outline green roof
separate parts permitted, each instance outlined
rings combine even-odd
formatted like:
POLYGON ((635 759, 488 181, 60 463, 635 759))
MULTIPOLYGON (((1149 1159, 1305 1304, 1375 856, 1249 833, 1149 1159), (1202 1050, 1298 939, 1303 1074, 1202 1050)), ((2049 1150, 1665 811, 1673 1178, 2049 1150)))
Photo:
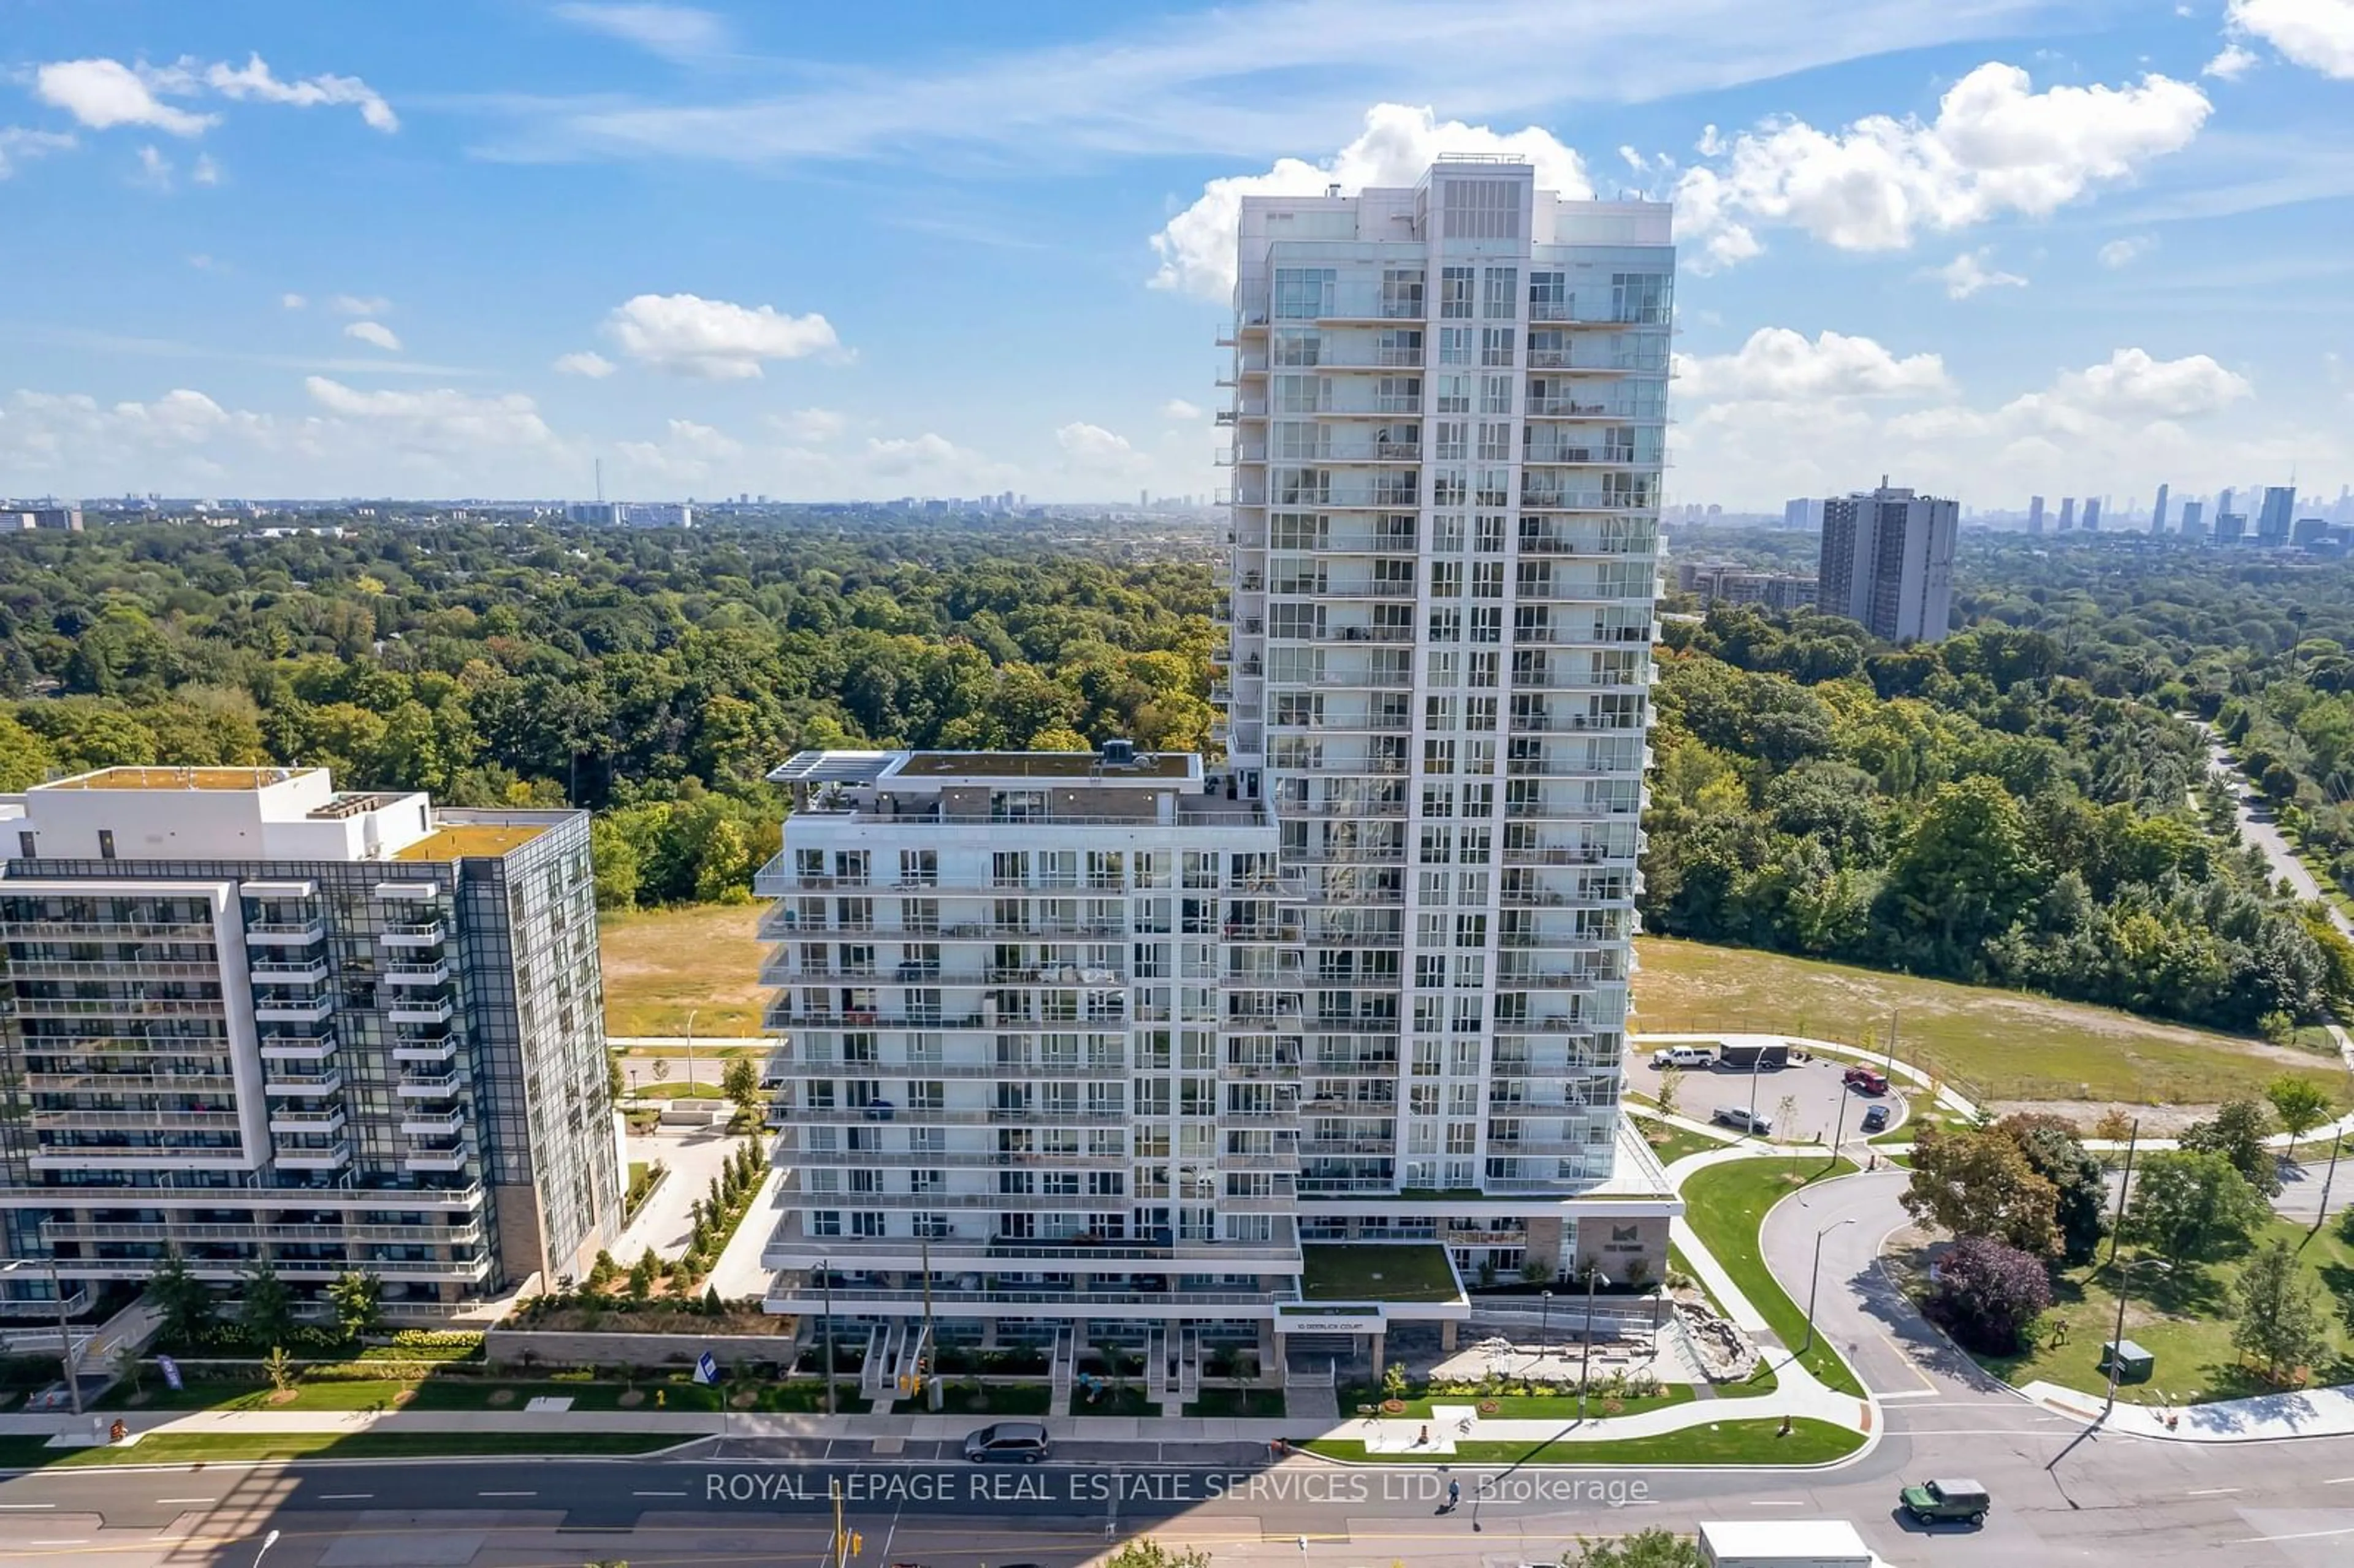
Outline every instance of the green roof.
POLYGON ((1341 1302, 1447 1302, 1461 1299, 1462 1292, 1442 1243, 1333 1244, 1302 1244, 1301 1295, 1304 1300, 1341 1302))

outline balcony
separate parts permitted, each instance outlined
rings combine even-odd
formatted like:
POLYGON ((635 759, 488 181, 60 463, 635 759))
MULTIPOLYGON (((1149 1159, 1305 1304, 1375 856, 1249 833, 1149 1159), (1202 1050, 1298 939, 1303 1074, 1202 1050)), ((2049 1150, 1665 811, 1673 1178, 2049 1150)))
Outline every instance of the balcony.
POLYGON ((305 1097, 323 1097, 337 1093, 345 1081, 339 1068, 312 1074, 292 1071, 265 1062, 263 1086, 265 1094, 275 1096, 305 1097))
POLYGON ((407 1135, 433 1138, 450 1138, 462 1131, 464 1124, 463 1115, 454 1108, 444 1111, 411 1110, 405 1113, 399 1125, 401 1132, 407 1135))
POLYGON ((75 1107, 45 1108, 36 1106, 29 1116, 35 1132, 144 1130, 163 1131, 235 1132, 241 1127, 241 1118, 237 1111, 168 1107, 131 1110, 75 1107))
POLYGON ((257 956, 250 960, 249 970, 251 979, 258 983, 294 985, 316 985, 324 982, 328 974, 328 967, 323 958, 298 959, 257 956))
POLYGON ((463 1144, 450 1146, 415 1148, 405 1150, 402 1156, 403 1168, 412 1171, 455 1171, 462 1169, 466 1163, 467 1152, 463 1144))
POLYGON ((451 1039, 444 1037, 428 1041, 397 1041, 393 1044, 392 1055, 395 1062, 406 1065, 440 1065, 452 1062, 456 1054, 456 1044, 451 1039))
POLYGON ((313 1064, 323 1062, 336 1050, 337 1039, 332 1033, 308 1037, 263 1036, 260 1043, 260 1054, 266 1064, 285 1062, 313 1064))
POLYGON ((245 944, 249 948, 263 946, 305 946, 323 940, 326 935, 323 919, 313 918, 308 920, 290 922, 258 922, 247 924, 244 932, 245 944))
POLYGON ((395 998, 388 1002, 386 1009, 387 1017, 394 1022, 410 1024, 438 1024, 449 1022, 454 1014, 453 1005, 448 998, 395 998))
POLYGON ((331 997, 323 995, 305 999, 256 999, 253 1015, 258 1022, 313 1023, 322 1022, 334 1014, 334 1003, 331 997))
POLYGON ((438 1098, 449 1097, 456 1093, 461 1084, 461 1078, 453 1073, 429 1076, 407 1075, 396 1083, 396 1095, 403 1098, 438 1098))
POLYGON ((423 987, 442 985, 450 980, 451 971, 446 962, 437 960, 429 963, 394 963, 384 966, 381 978, 385 985, 398 987, 423 987))
POLYGON ((341 1132, 346 1124, 345 1113, 340 1107, 322 1111, 302 1110, 272 1107, 269 1114, 270 1130, 274 1133, 328 1135, 341 1132))
POLYGON ((328 1147, 278 1148, 272 1150, 271 1162, 280 1167, 292 1170, 325 1171, 339 1170, 352 1162, 353 1151, 350 1141, 340 1139, 328 1147))
POLYGON ((444 925, 438 921, 387 926, 377 933, 377 941, 380 946, 390 948, 400 948, 434 946, 444 942, 447 933, 444 925))

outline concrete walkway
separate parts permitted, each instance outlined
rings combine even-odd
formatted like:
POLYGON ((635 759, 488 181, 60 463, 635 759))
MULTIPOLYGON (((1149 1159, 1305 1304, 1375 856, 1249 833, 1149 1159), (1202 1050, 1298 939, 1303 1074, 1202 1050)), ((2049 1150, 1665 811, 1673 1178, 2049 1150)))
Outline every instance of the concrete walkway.
MULTIPOLYGON (((2354 1435, 2354 1386, 2338 1386, 2191 1405, 2152 1406, 2119 1402, 2103 1425, 2107 1429, 2142 1437, 2193 1443, 2223 1443, 2354 1435)), ((2019 1388, 2024 1397, 2049 1409, 2090 1419, 2099 1417, 2105 1396, 2035 1381, 2019 1388)))

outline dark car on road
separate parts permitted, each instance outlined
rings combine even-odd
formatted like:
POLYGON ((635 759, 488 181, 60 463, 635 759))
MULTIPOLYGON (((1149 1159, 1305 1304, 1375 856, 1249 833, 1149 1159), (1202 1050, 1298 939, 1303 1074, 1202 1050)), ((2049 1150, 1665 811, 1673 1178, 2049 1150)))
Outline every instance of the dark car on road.
POLYGON ((1943 1522, 1966 1522, 1974 1527, 1983 1525, 1991 1500, 1985 1488, 1974 1479, 1942 1478, 1901 1489, 1900 1507, 1915 1521, 1924 1525, 1943 1522))
POLYGON ((1871 1106, 1864 1114, 1861 1123, 1862 1129, 1868 1133, 1883 1130, 1891 1121, 1891 1110, 1885 1104, 1871 1106))
POLYGON ((1052 1446, 1044 1425, 1033 1422, 1000 1422, 969 1434, 963 1444, 963 1457, 974 1462, 1006 1462, 1036 1463, 1047 1458, 1052 1446))

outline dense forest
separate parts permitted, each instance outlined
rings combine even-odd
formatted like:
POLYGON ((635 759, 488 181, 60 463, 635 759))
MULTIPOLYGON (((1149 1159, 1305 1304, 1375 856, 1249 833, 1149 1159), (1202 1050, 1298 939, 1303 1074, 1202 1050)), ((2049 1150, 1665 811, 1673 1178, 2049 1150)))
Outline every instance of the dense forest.
POLYGON ((1207 742, 1211 584, 1204 565, 1077 553, 1004 531, 781 526, 654 533, 446 524, 280 537, 158 525, 6 537, 0 556, 0 789, 17 789, 57 772, 120 762, 318 764, 352 787, 423 787, 451 804, 575 803, 596 809, 600 896, 609 906, 740 895, 776 841, 782 803, 762 776, 797 748, 820 746, 1080 747, 1119 734, 1155 747, 1193 748, 1207 742))
MULTIPOLYGON (((1143 554, 1118 544, 976 529, 811 523, 669 534, 469 524, 363 528, 344 538, 141 527, 0 539, 0 789, 117 761, 320 763, 354 786, 423 786, 451 803, 574 802, 596 810, 600 896, 609 906, 739 896, 775 842, 781 803, 762 775, 807 746, 1080 747, 1124 734, 1155 748, 1209 745, 1213 588, 1207 548, 1143 554)), ((1973 539, 1961 572, 1963 632, 1933 648, 1878 646, 1849 621, 1729 609, 1665 623, 1643 910, 1649 929, 2035 990, 2225 1027, 2276 1033, 2354 1000, 2354 948, 2267 882, 2261 861, 2232 842, 2229 802, 2208 783, 2196 714, 2235 739, 2296 826, 2354 873, 2354 593, 2344 567, 2287 569, 2121 542, 2073 550, 1973 539)))

